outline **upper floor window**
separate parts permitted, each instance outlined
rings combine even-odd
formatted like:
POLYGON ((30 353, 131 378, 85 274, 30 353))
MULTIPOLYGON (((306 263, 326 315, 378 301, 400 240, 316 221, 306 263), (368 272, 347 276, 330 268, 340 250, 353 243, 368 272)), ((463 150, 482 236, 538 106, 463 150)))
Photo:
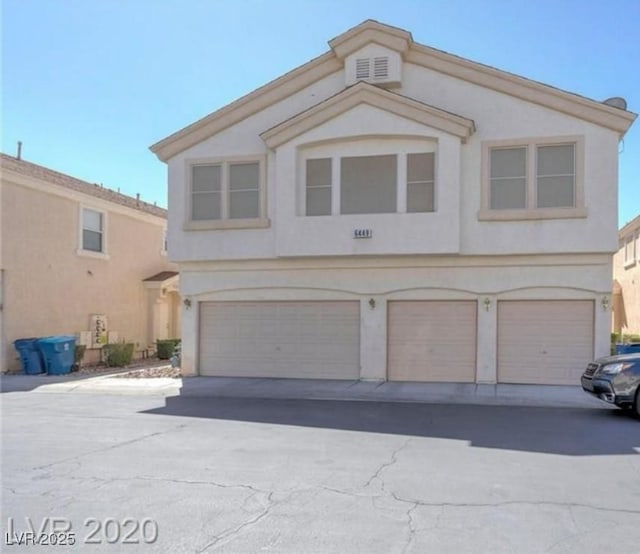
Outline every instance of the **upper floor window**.
POLYGON ((581 165, 583 147, 581 137, 572 137, 568 139, 547 139, 516 141, 503 141, 485 144, 485 153, 483 157, 483 209, 480 214, 481 219, 516 219, 520 218, 533 219, 551 217, 584 217, 587 211, 583 209, 583 189, 581 165))
POLYGON ((400 211, 413 212, 430 212, 435 210, 435 152, 419 153, 339 157, 310 159, 306 160, 306 180, 305 185, 306 215, 363 214, 396 213, 400 211))
POLYGON ((190 179, 187 228, 223 228, 264 226, 265 209, 263 168, 261 160, 248 160, 228 161, 224 160, 211 163, 206 162, 190 164, 190 179))
POLYGON ((105 253, 104 228, 104 213, 102 212, 86 208, 82 208, 82 233, 81 244, 82 250, 99 253, 105 253))

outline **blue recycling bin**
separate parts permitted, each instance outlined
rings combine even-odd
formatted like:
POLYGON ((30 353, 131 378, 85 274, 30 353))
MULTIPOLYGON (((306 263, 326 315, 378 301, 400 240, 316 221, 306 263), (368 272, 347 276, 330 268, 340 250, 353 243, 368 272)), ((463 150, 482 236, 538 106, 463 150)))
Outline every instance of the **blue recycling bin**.
POLYGON ((26 338, 24 339, 18 339, 14 341, 14 346, 19 354, 22 366, 23 373, 29 375, 35 375, 43 373, 45 370, 42 355, 37 345, 38 339, 36 338, 26 338))
POLYGON ((50 375, 61 375, 69 373, 75 361, 75 342, 76 340, 74 336, 54 336, 38 339, 37 344, 43 357, 46 372, 50 375))
POLYGON ((620 344, 620 343, 615 345, 616 349, 616 354, 623 354, 640 353, 640 343, 620 344))

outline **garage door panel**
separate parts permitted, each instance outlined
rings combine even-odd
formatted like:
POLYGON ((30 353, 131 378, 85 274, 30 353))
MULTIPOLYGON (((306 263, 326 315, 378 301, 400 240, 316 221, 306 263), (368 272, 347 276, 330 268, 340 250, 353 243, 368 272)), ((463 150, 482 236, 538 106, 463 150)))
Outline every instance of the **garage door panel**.
POLYGON ((201 304, 200 347, 200 373, 204 375, 215 375, 257 377, 288 377, 354 379, 359 377, 359 361, 360 325, 359 302, 206 302, 201 304))
POLYGON ((580 376, 593 355, 593 327, 594 305, 592 301, 571 300, 559 301, 499 301, 498 306, 498 381, 505 383, 579 385, 580 376))
POLYGON ((388 380, 405 381, 458 382, 473 382, 475 378, 476 342, 476 301, 398 301, 388 303, 388 380))

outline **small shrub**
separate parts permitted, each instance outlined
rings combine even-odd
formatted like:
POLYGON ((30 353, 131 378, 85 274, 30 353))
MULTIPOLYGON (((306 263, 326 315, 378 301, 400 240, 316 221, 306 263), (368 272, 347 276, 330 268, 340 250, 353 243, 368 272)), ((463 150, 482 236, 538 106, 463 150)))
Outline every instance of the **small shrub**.
POLYGON ((84 345, 76 345, 75 350, 75 364, 80 365, 83 359, 86 350, 86 346, 84 345))
POLYGON ((131 363, 133 357, 134 347, 134 343, 119 343, 117 344, 108 344, 102 347, 103 358, 108 366, 113 367, 123 367, 131 363))
POLYGON ((166 339, 164 340, 157 340, 156 345, 157 351, 157 355, 159 359, 167 360, 172 357, 177 345, 181 343, 180 339, 166 339))
POLYGON ((620 342, 620 334, 616 332, 612 332, 611 335, 611 343, 614 344, 620 342))

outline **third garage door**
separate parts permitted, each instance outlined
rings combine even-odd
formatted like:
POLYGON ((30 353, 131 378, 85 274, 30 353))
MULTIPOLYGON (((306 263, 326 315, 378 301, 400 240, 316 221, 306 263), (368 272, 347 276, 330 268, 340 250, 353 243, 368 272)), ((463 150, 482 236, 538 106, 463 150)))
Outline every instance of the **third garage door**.
POLYGON ((475 382, 476 351, 476 335, 477 303, 473 301, 393 301, 388 303, 388 379, 396 381, 453 382, 475 382))
POLYGON ((566 385, 579 385, 581 373, 593 356, 594 303, 590 301, 575 300, 563 301, 498 301, 498 381, 505 383, 520 383, 566 385))

